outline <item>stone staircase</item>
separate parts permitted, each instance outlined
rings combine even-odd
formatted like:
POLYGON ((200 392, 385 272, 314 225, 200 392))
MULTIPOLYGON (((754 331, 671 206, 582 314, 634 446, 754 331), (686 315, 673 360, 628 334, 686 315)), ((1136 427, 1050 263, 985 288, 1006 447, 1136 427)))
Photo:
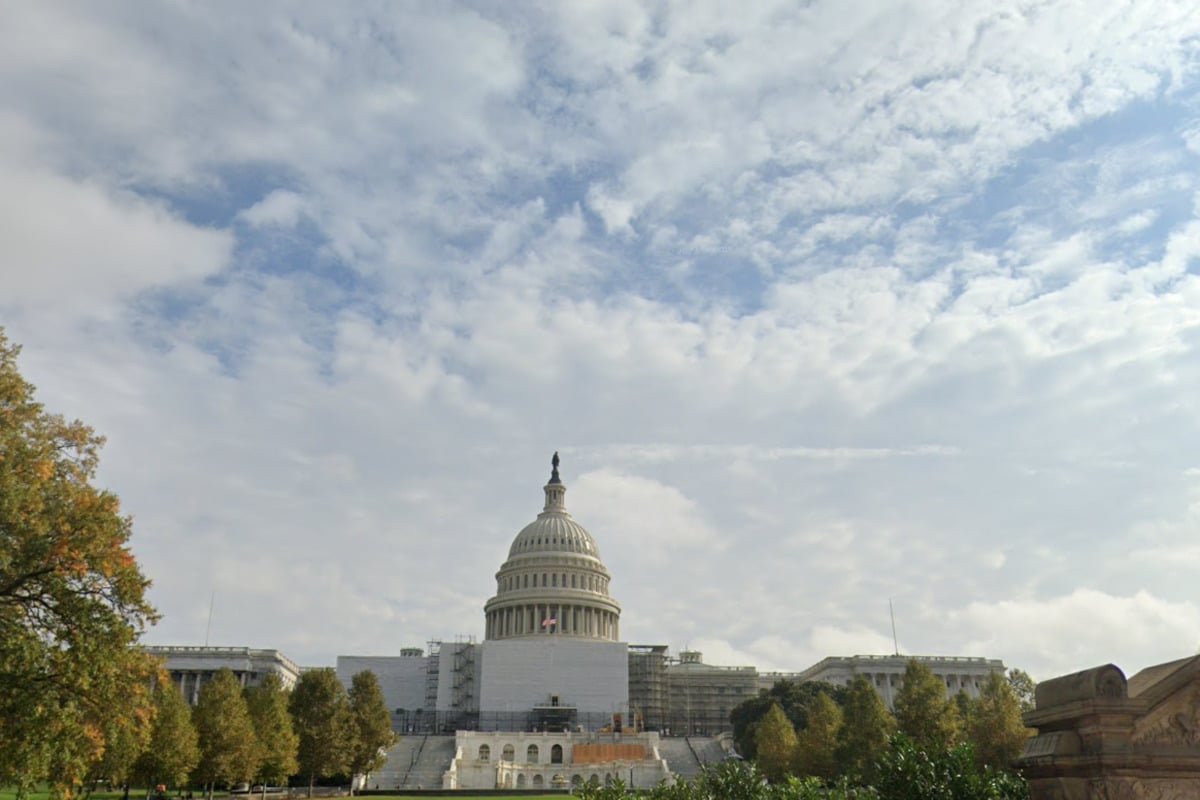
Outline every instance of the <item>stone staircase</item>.
POLYGON ((377 784, 380 789, 441 789, 443 772, 449 769, 455 753, 455 736, 405 735, 388 751, 386 764, 370 776, 367 788, 374 788, 377 784))
POLYGON ((683 737, 681 738, 661 738, 659 744, 659 755, 666 760, 668 768, 681 779, 690 780, 699 775, 705 766, 714 765, 730 758, 730 754, 722 744, 720 737, 683 737))
POLYGON ((699 774, 701 770, 701 763, 686 738, 661 738, 658 747, 659 754, 666 762, 668 769, 680 778, 688 781, 699 774))

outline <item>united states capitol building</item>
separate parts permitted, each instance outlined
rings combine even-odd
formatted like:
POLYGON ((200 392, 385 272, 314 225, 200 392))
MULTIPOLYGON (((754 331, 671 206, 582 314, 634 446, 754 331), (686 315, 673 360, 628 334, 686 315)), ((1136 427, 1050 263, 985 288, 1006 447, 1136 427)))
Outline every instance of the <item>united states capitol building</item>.
MULTIPOLYGON (((346 655, 337 658, 337 674, 346 685, 357 672, 370 669, 378 678, 402 742, 390 752, 388 765, 368 781, 383 788, 560 788, 591 780, 610 781, 617 777, 636 787, 649 787, 674 776, 695 774, 703 764, 731 756, 730 711, 778 681, 822 681, 843 685, 864 674, 890 707, 911 655, 830 657, 800 672, 759 672, 752 666, 715 666, 704 663, 701 652, 685 651, 673 656, 665 645, 625 643, 620 638, 621 606, 610 593, 611 578, 594 537, 566 510, 566 492, 555 453, 542 511, 518 533, 496 575, 495 592, 484 605, 483 641, 471 636, 428 642, 425 648, 405 648, 396 656, 346 655)), ((962 691, 974 697, 989 673, 1006 669, 1001 661, 981 657, 919 657, 947 686, 948 695, 962 691)), ((204 659, 198 648, 156 648, 180 688, 191 697, 207 679, 200 666, 216 664, 221 658, 204 659)), ((279 653, 275 669, 268 652, 216 647, 242 663, 243 682, 250 686, 271 668, 294 680, 295 666, 279 653)))

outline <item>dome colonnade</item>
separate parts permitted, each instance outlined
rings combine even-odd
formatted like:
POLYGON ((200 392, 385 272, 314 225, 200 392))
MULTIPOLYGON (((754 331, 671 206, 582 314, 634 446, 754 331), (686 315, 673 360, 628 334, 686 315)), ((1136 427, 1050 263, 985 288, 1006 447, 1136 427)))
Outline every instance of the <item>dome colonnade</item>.
POLYGON ((564 504, 566 488, 558 474, 558 456, 555 452, 550 480, 544 488, 545 504, 543 511, 515 537, 507 559, 496 574, 497 592, 485 605, 486 627, 485 638, 489 640, 533 636, 564 636, 619 641, 620 606, 608 593, 611 576, 601 560, 596 543, 588 531, 571 517, 564 504))

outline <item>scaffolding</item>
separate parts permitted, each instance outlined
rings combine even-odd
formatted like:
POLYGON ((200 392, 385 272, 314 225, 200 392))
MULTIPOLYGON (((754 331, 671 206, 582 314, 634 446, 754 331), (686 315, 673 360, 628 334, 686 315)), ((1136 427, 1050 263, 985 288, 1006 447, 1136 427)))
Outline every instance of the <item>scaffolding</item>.
POLYGON ((453 655, 452 696, 451 706, 459 713, 476 711, 475 686, 475 657, 476 645, 474 636, 460 637, 455 642, 453 655))
POLYGON ((682 651, 678 660, 670 659, 666 669, 666 703, 667 707, 665 731, 672 735, 714 735, 731 729, 730 715, 734 707, 746 700, 757 696, 757 672, 754 667, 721 667, 704 664, 700 653, 693 651, 682 651))
POLYGON ((628 691, 631 718, 630 723, 634 730, 662 730, 667 724, 667 647, 663 645, 629 645, 628 672, 629 676, 628 691))
POLYGON ((438 699, 441 642, 440 640, 429 640, 428 645, 428 659, 426 665, 425 699, 424 706, 429 718, 433 718, 437 710, 438 704, 438 699))

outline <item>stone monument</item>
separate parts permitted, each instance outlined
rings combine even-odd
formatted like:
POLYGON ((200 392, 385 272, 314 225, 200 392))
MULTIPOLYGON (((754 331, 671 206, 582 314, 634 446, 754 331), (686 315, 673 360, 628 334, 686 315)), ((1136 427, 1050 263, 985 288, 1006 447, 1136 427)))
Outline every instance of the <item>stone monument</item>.
POLYGON ((1038 730, 1038 735, 1030 739, 1017 763, 1030 783, 1032 800, 1180 800, 1200 798, 1200 655, 1146 668, 1128 680, 1120 669, 1111 664, 1041 682, 1036 689, 1036 708, 1025 715, 1025 724, 1038 730))

